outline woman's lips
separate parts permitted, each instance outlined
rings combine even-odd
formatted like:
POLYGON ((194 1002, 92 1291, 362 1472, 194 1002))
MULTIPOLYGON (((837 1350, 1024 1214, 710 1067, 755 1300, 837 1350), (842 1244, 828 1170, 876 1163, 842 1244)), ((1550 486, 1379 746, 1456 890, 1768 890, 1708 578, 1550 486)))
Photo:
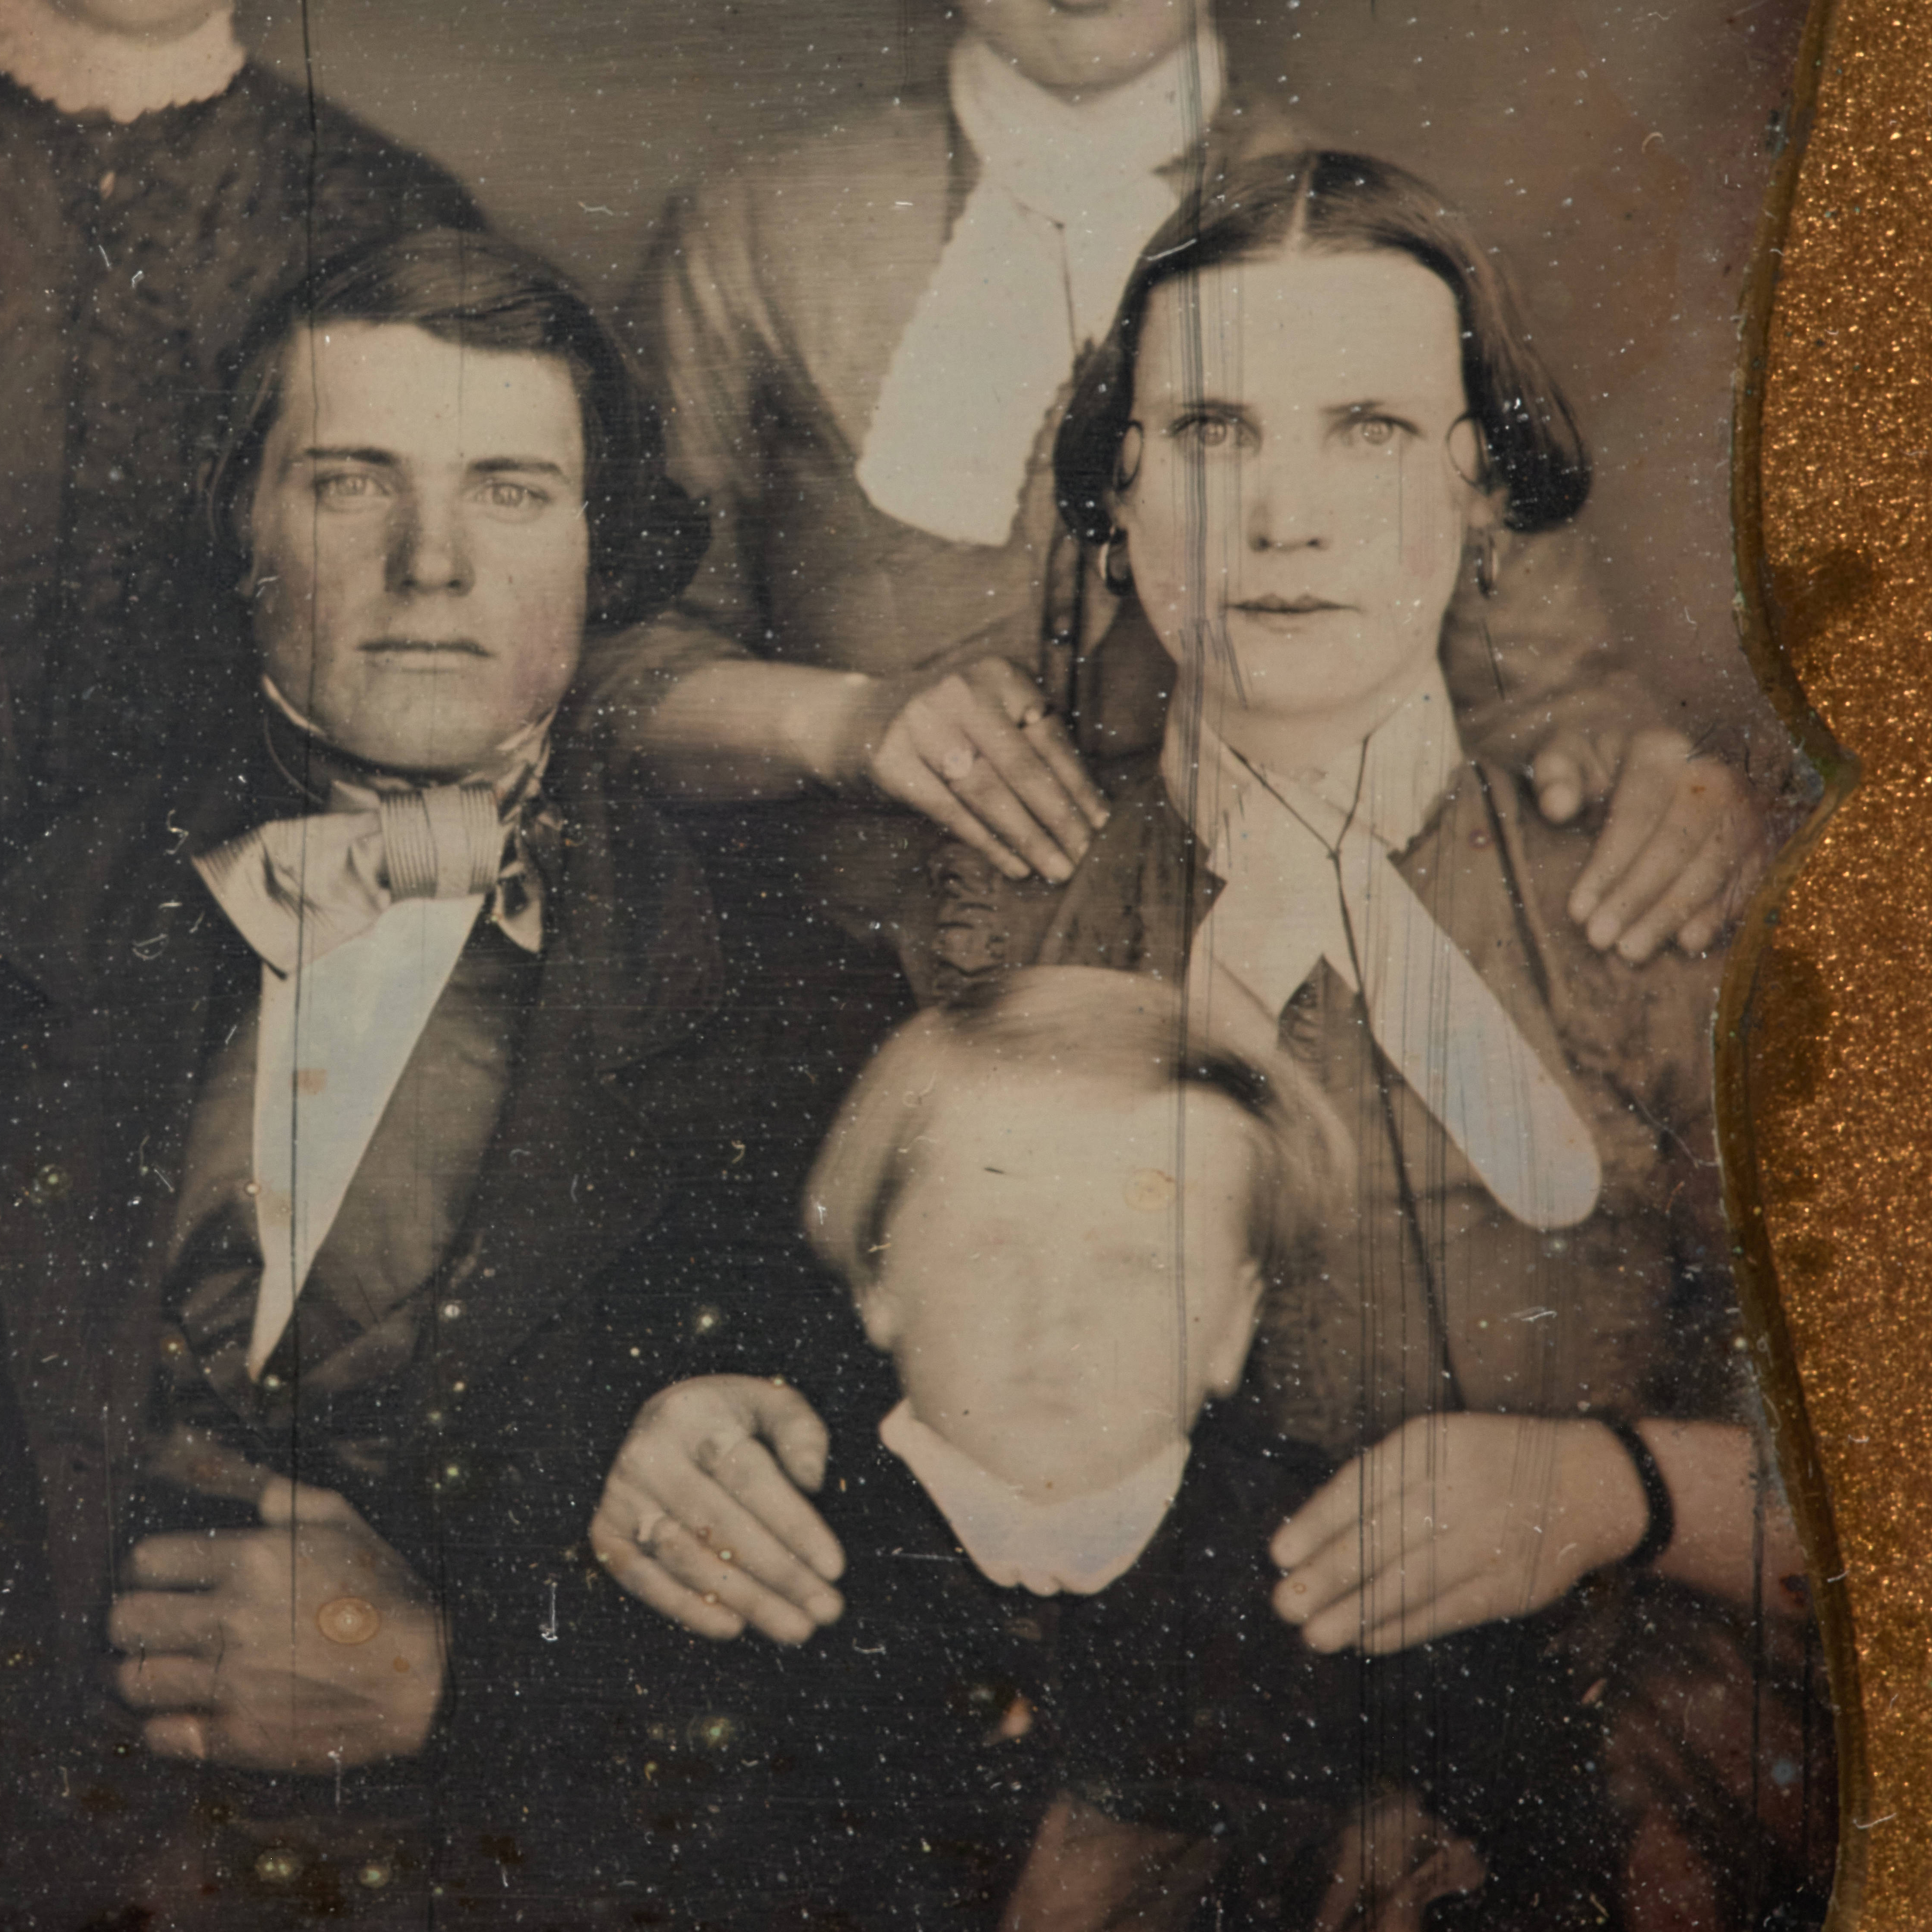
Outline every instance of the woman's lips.
POLYGON ((1352 607, 1306 595, 1292 598, 1272 596, 1246 598, 1228 607, 1233 612, 1268 629, 1288 630, 1311 618, 1350 610, 1352 607))

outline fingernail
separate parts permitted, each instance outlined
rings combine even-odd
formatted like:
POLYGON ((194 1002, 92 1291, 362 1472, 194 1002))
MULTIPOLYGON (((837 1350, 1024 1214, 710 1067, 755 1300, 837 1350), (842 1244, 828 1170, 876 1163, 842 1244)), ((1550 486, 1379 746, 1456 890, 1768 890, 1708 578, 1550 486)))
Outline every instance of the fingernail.
POLYGON ((1041 868, 1045 876, 1056 883, 1064 883, 1072 877, 1074 866, 1062 855, 1055 853, 1044 861, 1041 868))
POLYGON ((816 1624, 821 1625, 836 1621, 842 1612, 842 1600, 833 1592, 814 1593, 808 1598, 806 1608, 816 1624))

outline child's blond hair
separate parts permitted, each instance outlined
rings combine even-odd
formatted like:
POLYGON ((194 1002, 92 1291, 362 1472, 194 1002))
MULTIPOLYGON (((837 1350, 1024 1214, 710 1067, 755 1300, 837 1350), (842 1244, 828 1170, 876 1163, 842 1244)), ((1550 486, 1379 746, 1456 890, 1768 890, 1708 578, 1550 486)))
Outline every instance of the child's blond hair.
POLYGON ((1049 966, 1000 974, 958 1002, 925 1012, 890 1034, 847 1097, 807 1182, 805 1223, 814 1250, 858 1294, 872 1283, 894 1202, 919 1164, 920 1146, 940 1126, 948 1096, 961 1080, 998 1071, 1060 1072, 1146 1096, 1196 1088, 1220 1094, 1242 1113, 1252 1153, 1246 1222, 1251 1252, 1271 1285, 1310 1267, 1323 1208, 1348 1186, 1352 1159, 1346 1133, 1322 1096, 1286 1055, 1262 1066, 1250 1055, 1190 1034, 1180 998, 1171 986, 1142 975, 1089 968, 1049 966))

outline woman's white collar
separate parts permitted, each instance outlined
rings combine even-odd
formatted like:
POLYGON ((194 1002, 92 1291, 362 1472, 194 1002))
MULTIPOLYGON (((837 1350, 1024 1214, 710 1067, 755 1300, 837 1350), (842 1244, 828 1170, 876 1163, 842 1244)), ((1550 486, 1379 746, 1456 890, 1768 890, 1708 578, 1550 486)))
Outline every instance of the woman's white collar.
POLYGON ((46 0, 0 0, 0 70, 27 91, 66 113, 105 112, 114 122, 126 124, 148 112, 213 98, 227 88, 247 58, 236 36, 232 11, 222 6, 192 32, 172 40, 155 40, 103 32, 68 16, 46 0))

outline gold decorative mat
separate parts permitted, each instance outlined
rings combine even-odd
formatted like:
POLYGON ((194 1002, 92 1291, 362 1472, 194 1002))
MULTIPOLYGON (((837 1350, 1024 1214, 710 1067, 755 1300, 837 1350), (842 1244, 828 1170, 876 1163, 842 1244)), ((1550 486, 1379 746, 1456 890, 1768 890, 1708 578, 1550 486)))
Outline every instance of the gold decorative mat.
POLYGON ((1816 8, 1797 79, 1798 154, 1784 185, 1788 218, 1770 227, 1742 387, 1736 486, 1744 594, 1760 673, 1826 778, 1826 803, 1760 898, 1730 980, 1720 1066, 1727 1104, 1726 1166, 1790 1480, 1809 1522, 1842 1710, 1845 1800, 1833 1932, 1886 1932, 1932 1924, 1932 7, 1839 0, 1816 8))

